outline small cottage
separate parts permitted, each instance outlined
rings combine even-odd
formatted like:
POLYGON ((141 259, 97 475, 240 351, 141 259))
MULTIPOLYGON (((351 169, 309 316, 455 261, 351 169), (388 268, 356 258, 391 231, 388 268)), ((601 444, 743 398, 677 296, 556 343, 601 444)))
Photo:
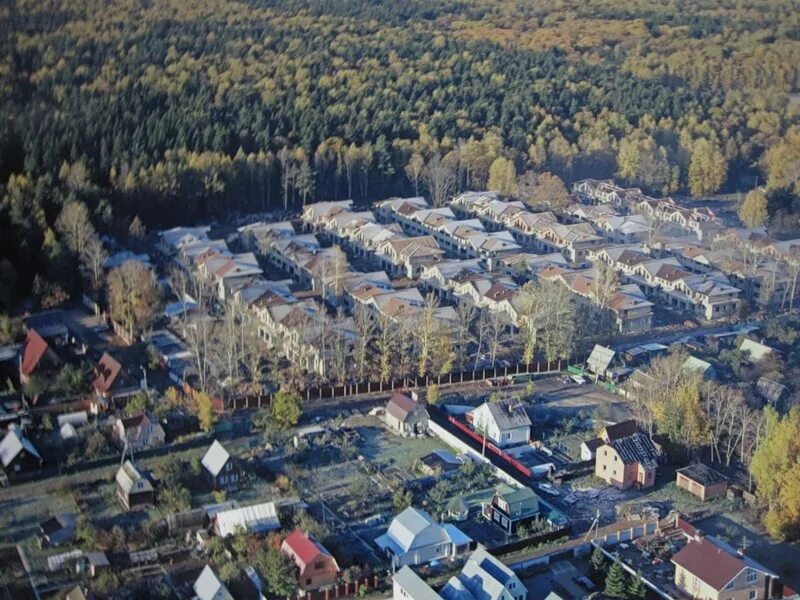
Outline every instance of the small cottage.
POLYGON ((242 474, 239 466, 237 462, 216 439, 205 454, 201 462, 204 469, 206 479, 213 490, 237 490, 242 474))
POLYGON ((426 432, 428 427, 428 414, 426 409, 410 397, 396 392, 390 399, 386 407, 385 421, 387 425, 391 430, 404 435, 422 434, 426 432))
POLYGON ((116 494, 119 501, 124 508, 129 511, 137 509, 154 504, 154 489, 150 480, 142 475, 131 461, 127 460, 120 468, 116 475, 116 494))

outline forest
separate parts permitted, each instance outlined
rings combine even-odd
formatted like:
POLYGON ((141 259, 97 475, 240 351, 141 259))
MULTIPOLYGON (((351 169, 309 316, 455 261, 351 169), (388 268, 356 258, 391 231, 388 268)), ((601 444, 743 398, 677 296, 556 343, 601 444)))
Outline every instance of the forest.
POLYGON ((613 176, 654 193, 700 195, 748 191, 763 184, 769 196, 769 225, 776 234, 797 229, 800 203, 800 105, 797 88, 800 65, 800 14, 790 0, 631 2, 568 0, 544 3, 515 0, 391 0, 201 0, 189 3, 173 0, 13 0, 0 7, 0 125, 0 303, 7 308, 33 291, 76 288, 75 257, 56 234, 56 218, 70 199, 85 202, 100 233, 126 234, 132 221, 150 229, 249 211, 288 210, 308 201, 349 197, 362 202, 386 196, 419 193, 435 195, 485 187, 498 158, 512 175, 547 171, 566 180, 613 176), (447 188, 440 188, 443 172, 449 173, 447 188))

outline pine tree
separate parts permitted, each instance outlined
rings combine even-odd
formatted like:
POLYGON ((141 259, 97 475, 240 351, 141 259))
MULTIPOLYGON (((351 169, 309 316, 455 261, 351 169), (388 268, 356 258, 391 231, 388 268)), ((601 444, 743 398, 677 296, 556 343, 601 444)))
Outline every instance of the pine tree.
POLYGON ((594 574, 599 575, 604 574, 607 568, 606 558, 602 551, 599 547, 595 547, 590 559, 591 566, 594 574))
POLYGON ((634 599, 644 599, 646 595, 647 589, 641 577, 641 573, 637 573, 636 577, 632 578, 628 587, 628 597, 634 599))
POLYGON ((625 572, 618 560, 615 560, 608 572, 608 574, 605 580, 605 586, 604 595, 611 598, 626 598, 626 581, 625 572))

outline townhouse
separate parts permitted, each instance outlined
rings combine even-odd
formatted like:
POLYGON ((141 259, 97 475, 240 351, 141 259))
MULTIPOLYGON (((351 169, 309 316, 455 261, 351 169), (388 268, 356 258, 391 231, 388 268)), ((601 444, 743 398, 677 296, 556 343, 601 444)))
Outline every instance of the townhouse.
POLYGON ((397 236, 386 240, 380 244, 376 252, 381 264, 391 275, 413 279, 418 278, 424 268, 441 260, 445 253, 432 235, 413 237, 397 236))
POLYGON ((541 271, 538 275, 541 279, 558 282, 570 289, 577 296, 602 309, 610 311, 613 315, 616 330, 622 333, 626 333, 649 330, 652 324, 653 314, 652 309, 654 305, 647 298, 640 288, 634 283, 617 286, 604 295, 605 291, 598 289, 597 279, 599 275, 595 268, 580 270, 573 270, 561 267, 555 267, 541 271))
POLYGON ((675 257, 653 259, 640 245, 627 245, 602 248, 590 254, 589 259, 603 261, 614 269, 625 283, 633 283, 639 286, 648 298, 658 298, 660 302, 673 309, 691 313, 700 318, 711 320, 737 315, 741 302, 741 290, 731 285, 725 275, 717 271, 701 274, 697 274, 685 269, 675 257))

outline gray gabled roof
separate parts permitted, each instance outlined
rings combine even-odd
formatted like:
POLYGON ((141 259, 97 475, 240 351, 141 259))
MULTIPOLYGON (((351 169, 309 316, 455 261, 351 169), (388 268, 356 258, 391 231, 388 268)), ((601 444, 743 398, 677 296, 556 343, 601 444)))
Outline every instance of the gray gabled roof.
POLYGON ((500 430, 504 430, 527 426, 531 426, 531 421, 525 408, 519 401, 511 399, 507 399, 496 402, 489 402, 485 404, 490 416, 495 422, 500 430))
POLYGON ((405 553, 416 548, 425 547, 439 543, 447 543, 449 540, 444 530, 427 512, 410 506, 394 518, 386 535, 405 553))
POLYGON ((3 467, 7 467, 17 456, 23 449, 41 461, 41 456, 33 445, 22 433, 15 424, 9 427, 8 432, 0 443, 0 462, 2 462, 3 467))
POLYGON ((198 577, 194 584, 194 592, 200 600, 234 600, 233 597, 214 572, 210 566, 206 565, 198 577))
POLYGON ((219 474, 224 466, 230 458, 230 454, 227 451, 216 439, 212 444, 205 454, 201 462, 203 466, 209 473, 215 477, 219 474))
POLYGON ((116 482, 120 488, 125 494, 129 494, 136 482, 142 480, 144 483, 144 488, 140 491, 152 491, 153 489, 152 485, 148 479, 144 478, 131 461, 127 460, 119 469, 116 475, 116 482))
POLYGON ((485 547, 479 546, 468 559, 458 578, 477 600, 498 600, 504 597, 509 581, 517 577, 512 570, 486 551, 485 547))
POLYGON ((591 372, 598 374, 602 374, 606 372, 614 358, 616 352, 612 349, 596 344, 587 360, 587 364, 591 372))
POLYGON ((429 586, 408 566, 404 566, 393 575, 393 580, 407 595, 407 597, 413 600, 441 600, 442 597, 438 594, 429 586))

